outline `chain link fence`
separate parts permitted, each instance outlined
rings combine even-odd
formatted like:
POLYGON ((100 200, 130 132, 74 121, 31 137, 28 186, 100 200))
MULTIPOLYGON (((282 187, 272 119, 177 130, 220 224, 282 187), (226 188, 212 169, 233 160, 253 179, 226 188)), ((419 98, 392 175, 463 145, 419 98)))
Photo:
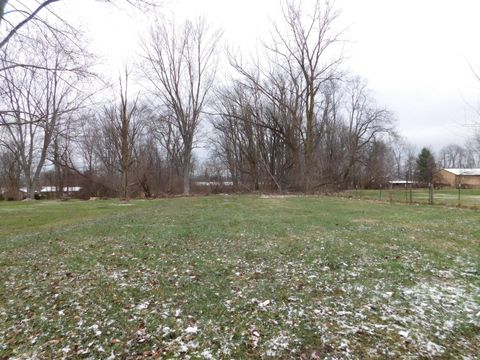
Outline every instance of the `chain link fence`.
POLYGON ((418 204, 425 204, 464 207, 480 209, 480 189, 465 189, 461 188, 453 189, 436 189, 432 186, 425 188, 419 188, 407 187, 401 188, 381 187, 377 189, 354 189, 341 192, 337 195, 346 197, 370 200, 375 200, 387 202, 418 204))

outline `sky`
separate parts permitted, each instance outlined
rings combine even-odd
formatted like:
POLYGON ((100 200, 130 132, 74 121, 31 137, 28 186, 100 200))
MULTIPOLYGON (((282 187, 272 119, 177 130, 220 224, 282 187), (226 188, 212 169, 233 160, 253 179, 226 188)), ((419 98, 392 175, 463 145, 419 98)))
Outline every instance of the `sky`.
MULTIPOLYGON (((445 1, 440 0, 335 0, 335 7, 341 12, 336 28, 345 31, 346 47, 345 69, 366 79, 379 106, 386 107, 394 113, 399 133, 419 149, 425 145, 436 151, 451 143, 463 144, 475 129, 473 122, 480 122, 480 115, 477 111, 480 103, 480 81, 476 81, 472 68, 480 71, 480 49, 478 45, 480 1, 472 0, 445 1)), ((139 39, 147 30, 153 13, 143 14, 128 8, 117 8, 98 0, 71 0, 61 5, 73 22, 81 25, 92 41, 92 50, 101 55, 104 71, 114 76, 125 63, 132 64, 139 53, 139 39)), ((253 52, 262 39, 268 39, 272 22, 279 21, 280 0, 167 0, 162 2, 161 11, 165 16, 178 19, 205 16, 213 27, 223 29, 225 46, 239 49, 244 53, 253 52)), ((307 8, 314 0, 303 0, 307 8)))

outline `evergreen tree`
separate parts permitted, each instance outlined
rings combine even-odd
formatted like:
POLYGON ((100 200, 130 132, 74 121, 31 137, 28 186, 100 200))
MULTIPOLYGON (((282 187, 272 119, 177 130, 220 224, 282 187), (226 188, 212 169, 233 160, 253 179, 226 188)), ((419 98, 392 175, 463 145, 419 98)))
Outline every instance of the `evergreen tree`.
POLYGON ((417 158, 416 163, 416 178, 418 182, 425 183, 431 183, 433 180, 433 176, 436 169, 436 165, 434 157, 432 153, 429 149, 424 147, 421 151, 417 158))

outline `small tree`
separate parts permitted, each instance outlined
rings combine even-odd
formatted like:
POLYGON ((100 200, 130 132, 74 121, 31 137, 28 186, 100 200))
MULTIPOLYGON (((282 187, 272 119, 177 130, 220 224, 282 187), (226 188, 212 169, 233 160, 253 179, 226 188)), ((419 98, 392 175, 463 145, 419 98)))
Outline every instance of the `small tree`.
POLYGON ((433 180, 433 176, 436 169, 436 165, 434 157, 432 153, 429 149, 424 147, 421 151, 417 158, 416 163, 416 177, 418 182, 425 183, 431 183, 433 180))

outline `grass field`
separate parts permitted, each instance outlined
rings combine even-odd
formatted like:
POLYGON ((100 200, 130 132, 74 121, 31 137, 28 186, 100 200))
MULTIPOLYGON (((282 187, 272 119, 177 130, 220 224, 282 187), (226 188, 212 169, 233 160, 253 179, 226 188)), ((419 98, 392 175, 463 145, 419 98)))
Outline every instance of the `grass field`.
MULTIPOLYGON (((411 194, 409 189, 401 189, 365 190, 351 190, 340 193, 339 195, 342 196, 364 199, 388 201, 407 203, 411 202, 416 203, 425 204, 429 203, 429 193, 428 189, 412 189, 411 194)), ((440 205, 468 207, 479 209, 480 207, 480 190, 476 189, 461 189, 459 198, 459 191, 455 189, 434 189, 434 204, 440 205)))
POLYGON ((212 196, 123 203, 113 201, 0 203, 0 358, 37 359, 63 358, 116 359, 157 358, 214 359, 271 358, 317 359, 378 358, 454 358, 477 359, 480 349, 480 213, 469 209, 380 203, 354 199, 319 197, 260 197, 212 196))

